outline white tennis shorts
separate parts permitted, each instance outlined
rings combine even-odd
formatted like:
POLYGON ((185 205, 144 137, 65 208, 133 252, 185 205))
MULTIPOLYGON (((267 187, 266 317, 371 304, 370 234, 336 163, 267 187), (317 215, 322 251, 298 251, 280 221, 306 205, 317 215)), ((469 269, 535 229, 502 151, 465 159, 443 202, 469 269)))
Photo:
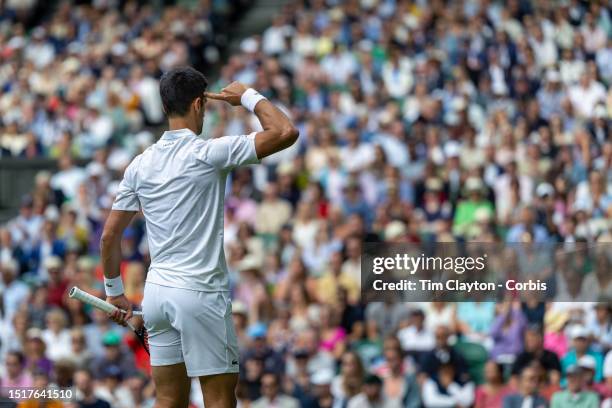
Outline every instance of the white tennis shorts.
POLYGON ((232 316, 231 300, 227 292, 209 292, 169 287, 146 282, 142 307, 144 321, 148 334, 151 362, 151 366, 163 366, 185 362, 188 377, 195 377, 226 373, 237 373, 239 369, 239 351, 232 316))

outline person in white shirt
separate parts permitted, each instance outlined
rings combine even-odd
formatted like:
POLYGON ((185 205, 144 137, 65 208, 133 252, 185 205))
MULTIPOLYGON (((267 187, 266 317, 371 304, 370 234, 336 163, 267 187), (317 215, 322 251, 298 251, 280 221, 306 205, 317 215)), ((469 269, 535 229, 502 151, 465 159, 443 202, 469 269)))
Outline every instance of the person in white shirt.
POLYGON ((435 336, 432 330, 425 326, 425 313, 420 309, 414 309, 411 313, 409 326, 399 330, 398 334, 403 350, 412 353, 423 353, 434 349, 435 345, 435 336))
POLYGON ((261 379, 261 389, 262 397, 253 402, 252 408, 298 408, 300 404, 298 400, 292 397, 282 394, 278 378, 274 373, 264 373, 261 379))
POLYGON ((46 345, 47 355, 51 360, 56 361, 71 356, 71 339, 69 330, 66 327, 68 322, 65 314, 63 310, 59 308, 54 308, 49 311, 46 316, 46 322, 47 328, 43 330, 42 337, 46 345))
POLYGON ((383 394, 383 382, 377 375, 369 375, 364 379, 363 391, 350 399, 347 405, 347 408, 399 408, 402 406, 395 401, 391 401, 383 394))
POLYGON ((468 382, 462 385, 454 381, 455 369, 450 362, 440 366, 438 373, 438 382, 428 377, 424 382, 422 386, 422 399, 424 407, 429 408, 449 408, 459 406, 465 407, 473 405, 475 394, 474 382, 468 382))
POLYGON ((346 137, 347 145, 340 149, 340 161, 349 172, 360 171, 370 166, 375 158, 375 154, 374 147, 368 143, 361 142, 359 132, 355 129, 350 128, 346 130, 346 137))
POLYGON ((112 320, 123 325, 132 317, 132 306, 125 296, 119 269, 121 258, 121 239, 123 232, 138 211, 142 210, 145 219, 151 263, 147 277, 142 305, 145 327, 148 331, 152 373, 160 406, 188 406, 191 377, 199 377, 206 408, 236 407, 235 387, 237 383, 239 367, 238 346, 232 318, 228 272, 223 248, 224 196, 227 174, 235 167, 259 162, 263 158, 291 146, 297 140, 298 132, 285 115, 256 91, 235 81, 217 94, 206 92, 207 80, 202 74, 190 67, 174 69, 164 74, 160 82, 160 93, 170 130, 165 132, 160 140, 135 158, 126 170, 101 238, 101 252, 107 301, 122 309, 110 315, 112 320), (256 115, 261 123, 263 131, 241 136, 227 136, 205 140, 196 136, 202 132, 206 99, 225 101, 233 106, 242 105, 256 115))
POLYGON ((599 103, 605 102, 606 96, 606 89, 602 84, 592 79, 589 73, 583 73, 579 83, 569 88, 569 93, 568 95, 574 109, 582 118, 591 118, 594 114, 595 106, 599 103))
POLYGON ((27 285, 21 281, 16 279, 17 278, 18 266, 16 261, 12 259, 0 262, 0 294, 2 295, 0 298, 3 302, 2 306, 4 311, 4 319, 9 323, 15 314, 28 298, 30 291, 27 285))

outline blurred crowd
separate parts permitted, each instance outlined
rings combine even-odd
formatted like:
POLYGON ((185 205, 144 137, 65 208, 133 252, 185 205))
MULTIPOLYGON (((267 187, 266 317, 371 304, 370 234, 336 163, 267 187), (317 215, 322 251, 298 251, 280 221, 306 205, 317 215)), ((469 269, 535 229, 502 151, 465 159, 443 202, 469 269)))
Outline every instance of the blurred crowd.
MULTIPOLYGON (((612 105, 612 15, 607 1, 379 0, 295 0, 279 11, 262 35, 245 38, 210 87, 215 92, 235 79, 253 87, 284 109, 300 130, 300 140, 291 148, 264 160, 263 165, 236 169, 227 182, 224 241, 232 285, 233 312, 242 355, 238 395, 240 407, 376 408, 404 407, 551 408, 612 407, 612 259, 603 257, 603 265, 587 265, 585 273, 598 272, 588 295, 600 302, 553 302, 523 301, 442 303, 365 303, 360 299, 360 256, 364 242, 420 243, 427 242, 553 243, 609 246, 612 241, 612 143, 609 130, 612 105)), ((130 332, 110 323, 104 314, 66 297, 66 290, 73 285, 102 297, 99 238, 123 172, 130 160, 158 137, 147 129, 164 121, 157 89, 160 72, 179 64, 209 64, 210 19, 208 3, 187 14, 171 6, 160 14, 129 0, 120 9, 60 5, 47 22, 28 32, 4 10, 0 17, 0 143, 2 155, 57 158, 59 171, 38 173, 32 193, 23 198, 18 215, 0 227, 0 259, 2 307, 0 337, 0 376, 3 386, 76 386, 80 407, 150 407, 154 398, 147 355, 130 332), (75 164, 74 158, 91 159, 84 168, 75 164)), ((122 272, 128 298, 140 304, 149 258, 144 220, 139 216, 124 234, 122 272)), ((203 137, 248 133, 261 127, 247 110, 208 101, 203 137)), ((192 386, 194 407, 201 400, 192 386)))

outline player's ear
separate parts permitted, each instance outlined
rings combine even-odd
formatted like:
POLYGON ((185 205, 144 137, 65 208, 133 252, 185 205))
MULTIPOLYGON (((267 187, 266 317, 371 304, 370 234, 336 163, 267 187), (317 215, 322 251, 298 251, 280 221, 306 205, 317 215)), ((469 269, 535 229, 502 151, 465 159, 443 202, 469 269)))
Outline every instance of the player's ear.
POLYGON ((202 111, 203 107, 203 102, 202 97, 198 97, 194 100, 193 104, 194 108, 197 113, 199 113, 202 111))

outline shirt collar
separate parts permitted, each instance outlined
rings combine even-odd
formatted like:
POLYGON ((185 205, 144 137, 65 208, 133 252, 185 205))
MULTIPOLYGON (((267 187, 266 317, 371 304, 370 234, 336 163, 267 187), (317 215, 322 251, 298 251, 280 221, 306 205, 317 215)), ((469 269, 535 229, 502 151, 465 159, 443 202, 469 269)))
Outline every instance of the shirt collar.
POLYGON ((184 128, 183 129, 171 130, 165 131, 162 136, 161 139, 168 140, 176 139, 185 136, 192 135, 196 135, 190 129, 184 128))

